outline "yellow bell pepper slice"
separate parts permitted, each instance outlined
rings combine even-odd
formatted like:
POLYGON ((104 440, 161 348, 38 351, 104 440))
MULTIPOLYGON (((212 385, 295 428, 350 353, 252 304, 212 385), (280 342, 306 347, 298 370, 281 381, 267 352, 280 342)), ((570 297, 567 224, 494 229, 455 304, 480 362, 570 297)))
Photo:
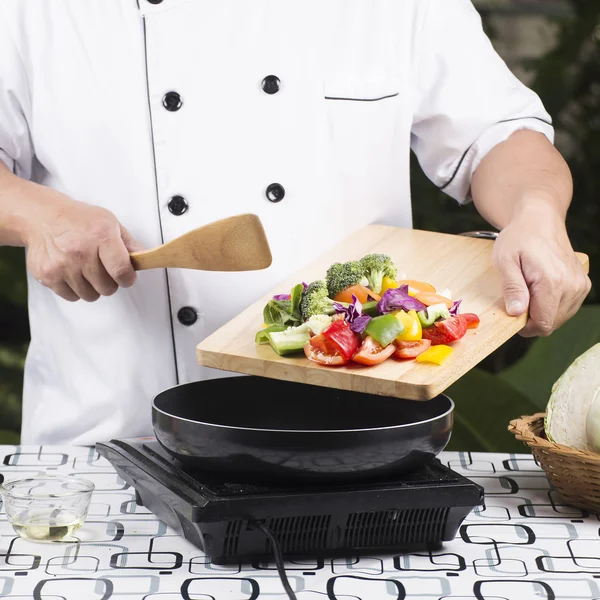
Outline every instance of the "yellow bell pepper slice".
POLYGON ((387 276, 384 276, 382 280, 382 287, 380 296, 381 295, 382 295, 389 289, 394 289, 399 287, 398 283, 393 279, 387 276))
POLYGON ((436 345, 431 347, 416 357, 416 362, 429 363, 440 365, 455 351, 452 347, 445 345, 436 345))
POLYGON ((399 341, 417 341, 422 339, 422 328, 421 323, 415 310, 411 310, 407 313, 403 309, 394 313, 396 317, 404 326, 404 330, 396 339, 399 341))

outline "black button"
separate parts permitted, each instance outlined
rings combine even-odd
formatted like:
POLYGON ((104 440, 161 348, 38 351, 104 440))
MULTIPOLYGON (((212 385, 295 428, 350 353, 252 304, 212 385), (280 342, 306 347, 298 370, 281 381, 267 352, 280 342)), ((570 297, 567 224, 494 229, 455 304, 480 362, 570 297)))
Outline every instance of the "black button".
POLYGON ((186 326, 191 326, 196 322, 198 317, 197 312, 193 308, 189 307, 182 307, 178 312, 177 316, 180 323, 186 326))
POLYGON ((162 3, 163 0, 148 0, 149 3, 154 4, 158 4, 162 3))
POLYGON ((266 191, 266 195, 269 200, 274 203, 279 202, 284 198, 285 194, 285 190, 281 184, 277 183, 272 183, 267 187, 266 191))
POLYGON ((261 85, 264 92, 268 94, 274 94, 278 92, 280 88, 280 81, 278 77, 274 75, 267 75, 263 80, 261 85))
POLYGON ((168 203, 168 208, 170 212, 174 215, 179 216, 183 214, 187 211, 188 207, 188 203, 183 196, 176 195, 171 198, 168 203))
POLYGON ((176 92, 171 91, 166 94, 163 98, 163 106, 169 111, 173 112, 177 111, 181 108, 182 104, 182 100, 179 94, 176 92))

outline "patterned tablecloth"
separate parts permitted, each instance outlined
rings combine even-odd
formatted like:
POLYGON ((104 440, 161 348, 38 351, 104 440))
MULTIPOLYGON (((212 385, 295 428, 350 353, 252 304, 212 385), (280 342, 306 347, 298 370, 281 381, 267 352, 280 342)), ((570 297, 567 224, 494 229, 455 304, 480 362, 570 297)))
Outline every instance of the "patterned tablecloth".
MULTIPOLYGON (((561 504, 549 486, 547 479, 529 454, 513 455, 444 452, 440 457, 445 464, 485 487, 486 497, 485 508, 471 513, 461 527, 455 540, 435 554, 419 553, 394 556, 345 557, 319 563, 287 564, 286 569, 299 600, 468 599, 500 600, 600 599, 600 517, 561 504)), ((283 600, 287 599, 274 564, 213 566, 197 548, 174 533, 148 511, 135 504, 134 491, 120 480, 110 464, 91 449, 80 447, 22 447, 0 446, 0 471, 7 478, 45 472, 81 475, 94 481, 96 488, 87 522, 79 532, 80 544, 39 544, 23 540, 16 535, 2 511, 0 515, 0 597, 41 600, 95 600, 120 599, 171 600, 283 600)))

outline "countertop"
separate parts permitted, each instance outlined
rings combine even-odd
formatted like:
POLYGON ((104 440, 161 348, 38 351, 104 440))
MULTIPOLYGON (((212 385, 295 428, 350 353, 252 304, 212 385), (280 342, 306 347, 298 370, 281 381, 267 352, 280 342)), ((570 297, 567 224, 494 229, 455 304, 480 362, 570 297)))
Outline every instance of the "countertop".
MULTIPOLYGON (((473 511, 462 524, 455 540, 433 555, 418 553, 394 556, 346 557, 326 561, 321 568, 313 564, 287 564, 287 574, 300 600, 380 600, 406 598, 463 600, 468 598, 521 600, 588 599, 600 598, 600 517, 561 504, 531 454, 443 453, 441 461, 486 488, 485 508, 473 511)), ((119 478, 109 463, 87 447, 28 447, 0 446, 0 471, 7 478, 44 472, 74 474, 91 479, 96 485, 87 522, 78 534, 81 543, 39 544, 23 540, 16 535, 2 510, 0 514, 0 597, 41 600, 97 600, 120 599, 171 600, 283 600, 287 599, 274 564, 229 566, 211 565, 200 550, 174 533, 148 511, 136 505, 134 491, 119 478)))

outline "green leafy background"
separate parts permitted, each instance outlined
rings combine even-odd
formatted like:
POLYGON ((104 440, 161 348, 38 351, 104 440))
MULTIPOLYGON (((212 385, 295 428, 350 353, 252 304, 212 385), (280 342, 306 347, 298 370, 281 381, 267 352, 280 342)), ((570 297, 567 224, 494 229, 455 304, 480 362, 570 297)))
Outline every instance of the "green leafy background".
MULTIPOLYGON (((475 2, 480 8, 488 32, 500 54, 527 79, 527 83, 539 93, 553 118, 557 132, 556 145, 566 158, 574 175, 575 191, 567 225, 574 248, 590 256, 593 290, 579 314, 548 338, 529 340, 516 336, 446 391, 456 403, 454 432, 448 450, 525 452, 526 448, 507 431, 509 421, 519 416, 544 411, 552 384, 575 358, 600 340, 600 310, 598 290, 600 283, 600 94, 600 2, 593 0, 539 3, 539 10, 549 13, 543 19, 556 33, 548 50, 540 56, 522 58, 517 64, 513 56, 508 56, 511 45, 505 19, 522 19, 522 13, 509 14, 518 3, 498 3, 499 10, 488 9, 494 2, 475 2), (506 13, 500 20, 495 17, 499 11, 506 13)), ((19 443, 23 364, 29 338, 24 257, 23 250, 14 248, 0 248, 0 443, 19 443)), ((452 233, 489 228, 471 206, 460 207, 427 181, 413 156, 412 176, 414 224, 417 228, 452 233)))

